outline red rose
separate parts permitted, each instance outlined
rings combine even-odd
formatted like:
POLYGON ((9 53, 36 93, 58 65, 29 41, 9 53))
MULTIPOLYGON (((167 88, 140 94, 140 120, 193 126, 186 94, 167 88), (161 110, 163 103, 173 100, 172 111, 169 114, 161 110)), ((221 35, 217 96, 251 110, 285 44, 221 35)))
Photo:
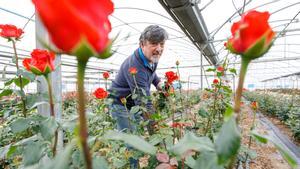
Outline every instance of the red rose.
POLYGON ((170 72, 166 72, 165 75, 167 79, 167 81, 169 84, 173 83, 173 81, 177 80, 180 78, 176 75, 178 74, 176 74, 172 71, 168 71, 170 72))
POLYGON ((218 84, 219 82, 219 80, 218 79, 214 79, 213 82, 213 84, 218 84))
POLYGON ((71 54, 78 56, 85 57, 93 56, 104 57, 98 55, 104 52, 111 42, 108 37, 108 35, 111 30, 111 25, 107 17, 113 12, 113 3, 109 0, 59 0, 61 1, 53 0, 32 0, 35 6, 36 10, 48 31, 51 38, 56 47, 60 49, 66 53, 71 54))
POLYGON ((252 101, 254 102, 251 102, 251 108, 255 110, 258 108, 258 103, 256 101, 252 101))
POLYGON ((176 128, 180 128, 188 126, 192 126, 192 124, 187 122, 175 122, 171 124, 171 127, 176 128))
POLYGON ((108 79, 110 75, 109 72, 105 72, 102 74, 104 79, 108 79))
POLYGON ((171 124, 171 127, 175 128, 180 127, 181 127, 181 124, 179 122, 175 122, 171 124))
POLYGON ((130 67, 129 69, 129 73, 132 75, 136 75, 137 73, 137 69, 134 67, 130 67))
POLYGON ((17 26, 7 24, 3 25, 1 23, 0 28, 0 36, 4 38, 9 38, 7 39, 14 38, 19 39, 23 33, 24 33, 22 29, 15 27, 17 26))
POLYGON ((244 106, 244 102, 241 101, 240 104, 240 106, 244 106))
POLYGON ((226 46, 232 53, 239 54, 246 58, 250 59, 254 59, 259 57, 266 53, 270 47, 273 39, 275 35, 274 31, 271 28, 268 21, 270 14, 267 12, 260 12, 253 10, 247 13, 243 14, 240 21, 234 23, 231 28, 232 37, 227 42, 226 46))
POLYGON ((218 66, 217 69, 218 72, 223 72, 224 70, 224 68, 222 66, 218 66))
POLYGON ((54 70, 54 64, 55 54, 46 50, 38 49, 34 49, 32 53, 31 51, 31 58, 25 58, 23 61, 23 65, 27 70, 32 72, 37 75, 45 75, 49 73, 54 70))
POLYGON ((108 92, 106 91, 102 88, 98 88, 93 92, 95 93, 93 93, 96 98, 99 99, 103 99, 107 97, 108 96, 108 92))

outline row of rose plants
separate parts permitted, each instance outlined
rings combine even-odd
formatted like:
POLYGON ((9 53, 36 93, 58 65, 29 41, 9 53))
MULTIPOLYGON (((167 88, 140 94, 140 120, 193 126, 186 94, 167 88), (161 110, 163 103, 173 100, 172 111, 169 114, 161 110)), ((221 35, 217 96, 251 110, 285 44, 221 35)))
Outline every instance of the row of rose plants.
MULTIPOLYGON (((176 79, 180 84, 179 61, 177 64, 177 72, 167 72, 163 93, 167 108, 158 113, 148 111, 145 106, 150 97, 146 95, 145 91, 136 84, 134 92, 130 97, 139 101, 141 104, 133 107, 127 111, 130 123, 137 123, 137 131, 130 130, 126 133, 113 130, 115 124, 109 113, 109 107, 112 101, 106 98, 108 94, 106 90, 102 88, 97 89, 93 94, 97 99, 91 102, 87 102, 84 86, 85 68, 90 57, 95 56, 103 60, 110 56, 110 47, 112 42, 107 37, 111 29, 108 17, 113 11, 113 3, 108 0, 99 2, 91 1, 72 3, 65 1, 61 3, 55 3, 48 1, 33 0, 37 12, 48 31, 53 42, 57 48, 53 49, 48 47, 51 51, 36 49, 31 54, 31 58, 22 60, 26 70, 38 76, 42 76, 46 79, 48 86, 47 100, 50 107, 50 117, 41 116, 33 109, 28 108, 26 97, 23 87, 29 79, 23 74, 17 74, 16 78, 6 83, 6 87, 1 93, 1 97, 10 95, 14 93, 20 97, 22 115, 16 112, 15 117, 7 126, 9 132, 19 136, 7 145, 1 148, 1 156, 5 164, 12 167, 43 168, 79 168, 84 167, 88 169, 95 168, 128 167, 130 157, 149 163, 145 167, 154 168, 235 168, 238 163, 241 144, 241 132, 238 127, 241 115, 240 108, 243 84, 248 64, 254 59, 262 56, 270 48, 275 34, 268 24, 269 12, 263 12, 251 11, 244 15, 240 21, 233 24, 232 29, 232 36, 225 45, 227 49, 233 53, 241 55, 242 65, 239 77, 239 82, 233 107, 225 98, 224 102, 218 103, 218 97, 226 97, 231 94, 227 86, 223 85, 220 77, 214 80, 213 90, 207 90, 212 96, 213 104, 209 104, 207 111, 206 126, 204 132, 197 132, 198 117, 203 111, 190 118, 184 118, 182 114, 189 102, 188 98, 184 97, 181 89, 176 94, 172 84, 176 79), (54 109, 55 104, 52 93, 50 73, 55 69, 53 62, 55 57, 55 53, 62 53, 76 56, 77 62, 77 110, 73 117, 69 115, 61 120, 56 120, 54 109), (57 151, 58 134, 61 130, 65 132, 63 150, 57 151), (138 122, 131 120, 131 115, 140 113, 146 120, 138 122), (20 90, 14 91, 8 88, 11 83, 19 84, 20 90), (214 124, 220 124, 215 129, 211 129, 214 124), (177 115, 179 111, 182 118, 178 120, 177 115), (129 149, 125 146, 129 145, 135 149, 129 149), (262 23, 257 27, 257 22, 262 23), (147 126, 148 132, 144 131, 147 126), (68 18, 66 23, 64 17, 68 18), (181 108, 178 111, 178 104, 181 108), (218 121, 214 122, 217 116, 218 121)), ((23 31, 11 25, 1 25, 1 36, 12 42, 14 50, 16 43, 21 37, 23 31)), ((266 143, 270 139, 251 130, 251 136, 257 140, 266 143)), ((135 82, 135 74, 139 71, 134 68, 130 68, 129 72, 135 82)), ((295 168, 296 163, 289 156, 288 161, 295 168)), ((223 75, 223 70, 217 68, 219 75, 223 75)), ((127 98, 120 98, 125 105, 127 98)), ((18 60, 16 49, 14 58, 18 60)), ((45 104, 36 102, 33 107, 39 104, 45 104)), ((16 61, 17 69, 21 69, 16 61)))
POLYGON ((300 95, 300 90, 296 88, 273 88, 269 89, 267 88, 265 89, 257 89, 257 91, 262 91, 275 92, 285 94, 290 94, 288 95, 292 94, 296 95, 300 95))
POLYGON ((278 118, 278 119, 284 123, 290 128, 293 133, 293 137, 297 140, 299 141, 300 139, 300 97, 299 95, 295 95, 285 94, 275 92, 255 91, 251 92, 245 92, 244 95, 248 100, 257 102, 259 106, 259 110, 263 113, 269 116, 278 118))

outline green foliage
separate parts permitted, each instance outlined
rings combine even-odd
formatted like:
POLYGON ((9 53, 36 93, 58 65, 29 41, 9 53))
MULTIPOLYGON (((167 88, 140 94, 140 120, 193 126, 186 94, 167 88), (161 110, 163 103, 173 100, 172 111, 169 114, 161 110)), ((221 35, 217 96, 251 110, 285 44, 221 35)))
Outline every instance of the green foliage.
POLYGON ((217 70, 214 68, 209 68, 205 71, 208 72, 215 72, 217 70))
POLYGON ((300 140, 300 108, 298 107, 295 107, 291 108, 291 109, 288 115, 288 117, 289 117, 286 123, 287 123, 287 124, 291 129, 293 133, 295 138, 299 140, 300 140))
POLYGON ((219 164, 225 164, 229 161, 228 160, 236 156, 240 147, 241 141, 241 135, 237 128, 237 127, 234 116, 233 118, 232 116, 228 121, 224 123, 218 136, 215 143, 216 150, 219 164))
POLYGON ((49 117, 43 121, 42 122, 40 126, 40 130, 42 137, 46 140, 51 141, 52 137, 53 139, 54 134, 58 127, 58 125, 54 118, 53 117, 49 117))
POLYGON ((153 155, 156 153, 157 149, 152 145, 147 142, 141 138, 135 135, 132 135, 119 132, 111 131, 110 131, 106 133, 103 138, 106 139, 115 140, 119 140, 123 141, 133 147, 143 152, 148 153, 153 155))
POLYGON ((10 127, 13 133, 18 133, 23 131, 27 129, 30 125, 30 119, 24 118, 18 118, 17 120, 13 121, 10 125, 10 127))
POLYGON ((48 163, 44 164, 42 168, 49 169, 69 169, 69 165, 74 145, 75 145, 75 141, 71 141, 60 154, 59 154, 52 160, 48 163))
POLYGON ((23 162, 24 166, 29 166, 38 163, 41 158, 45 154, 43 153, 45 148, 41 142, 30 142, 30 143, 24 146, 23 155, 23 162))
POLYGON ((208 137, 198 137, 194 134, 191 132, 187 132, 181 140, 179 140, 179 142, 172 147, 171 146, 170 150, 180 157, 184 156, 184 154, 191 150, 199 152, 206 151, 214 151, 214 147, 211 141, 208 137))
POLYGON ((228 105, 224 115, 224 121, 228 121, 233 115, 234 112, 232 107, 229 105, 228 105))
POLYGON ((139 112, 140 108, 140 106, 133 106, 130 110, 130 114, 134 114, 139 112))
POLYGON ((251 134, 256 140, 260 142, 265 144, 266 143, 269 141, 272 142, 282 155, 284 158, 288 163, 291 167, 296 169, 298 166, 297 162, 293 157, 287 150, 283 148, 281 144, 275 139, 271 137, 259 134, 258 132, 254 131, 252 131, 251 134))
POLYGON ((99 156, 95 156, 93 159, 93 168, 97 169, 101 169, 99 168, 104 169, 109 169, 108 163, 107 162, 104 158, 99 156))
MULTIPOLYGON (((142 104, 132 107, 129 111, 130 115, 140 112, 148 112, 152 113, 151 119, 156 119, 158 127, 153 135, 144 131, 149 121, 142 121, 138 126, 139 130, 134 134, 129 134, 113 131, 116 126, 109 111, 112 99, 98 100, 87 95, 86 115, 89 131, 88 143, 93 156, 93 168, 128 168, 129 158, 138 159, 148 155, 149 168, 155 168, 159 163, 155 156, 158 151, 173 156, 177 155, 178 159, 185 158, 185 167, 195 168, 220 169, 228 167, 228 163, 237 155, 240 147, 241 137, 234 120, 231 104, 232 89, 226 84, 224 76, 225 72, 218 72, 214 67, 207 70, 213 72, 220 80, 220 84, 214 85, 212 89, 208 89, 209 99, 200 97, 200 91, 189 91, 188 98, 177 91, 169 97, 159 92, 153 97, 147 96, 145 90, 137 88, 131 97, 142 104), (177 112, 185 112, 194 104, 202 105, 196 109, 191 120, 184 116, 180 120, 177 112), (187 123, 191 125, 173 129, 169 123, 175 112, 176 122, 187 123), (152 98, 157 112, 148 109, 147 104, 152 98), (204 128, 210 132, 206 135, 203 131, 204 128)), ((18 90, 6 89, 13 84, 20 86, 19 79, 15 78, 5 83, 5 88, 1 93, 0 97, 11 95, 13 99, 0 103, 1 108, 0 115, 6 119, 0 129, 0 158, 9 161, 8 167, 17 168, 21 167, 55 169, 84 168, 84 159, 80 145, 75 146, 79 139, 78 125, 78 117, 76 105, 76 93, 72 92, 64 96, 63 105, 63 118, 58 123, 53 117, 44 117, 36 114, 36 106, 46 103, 37 101, 38 94, 27 94, 18 90), (56 130, 64 130, 64 149, 53 158, 52 147, 54 134, 56 130), (19 115, 21 111, 20 102, 16 101, 18 96, 26 97, 26 106, 29 112, 26 118, 19 115), (19 158, 19 163, 15 162, 19 158)), ((36 77, 25 71, 21 71, 23 87, 36 77)), ((291 116, 282 116, 281 119, 294 119, 289 125, 296 125, 298 116, 297 111, 291 116)), ((88 50, 88 46, 81 46, 77 52, 81 54, 88 50)), ((236 74, 235 69, 227 69, 227 62, 222 65, 226 71, 236 74)), ((79 59, 87 59, 82 55, 79 59)), ((288 155, 282 154, 288 159, 288 155)))
POLYGON ((20 77, 19 79, 18 77, 14 79, 14 82, 16 86, 21 87, 23 87, 23 88, 28 84, 30 83, 30 80, 26 78, 21 77, 23 78, 21 78, 22 84, 22 86, 21 86, 20 77))
POLYGON ((235 75, 237 75, 236 69, 232 68, 230 68, 229 71, 235 75))
POLYGON ((17 72, 17 76, 20 75, 24 78, 25 78, 31 81, 31 82, 34 81, 36 76, 31 72, 30 72, 26 70, 19 69, 17 72))
POLYGON ((195 162, 195 163, 194 167, 191 168, 197 169, 201 168, 202 169, 224 169, 224 167, 223 166, 218 164, 218 158, 216 153, 215 152, 211 152, 203 151, 205 152, 201 152, 198 158, 195 162))
POLYGON ((4 89, 6 90, 2 90, 0 94, 0 99, 4 96, 8 96, 12 94, 13 92, 13 90, 9 89, 4 89))
POLYGON ((198 113, 201 117, 205 118, 209 116, 209 114, 204 108, 200 108, 198 111, 198 113))
POLYGON ((257 91, 258 92, 248 92, 244 93, 244 96, 250 101, 257 101, 259 106, 259 110, 263 113, 270 116, 274 116, 276 117, 284 123, 288 125, 291 129, 295 138, 295 139, 299 140, 300 138, 300 110, 299 106, 300 100, 300 98, 297 94, 296 96, 277 93, 269 93, 257 91))

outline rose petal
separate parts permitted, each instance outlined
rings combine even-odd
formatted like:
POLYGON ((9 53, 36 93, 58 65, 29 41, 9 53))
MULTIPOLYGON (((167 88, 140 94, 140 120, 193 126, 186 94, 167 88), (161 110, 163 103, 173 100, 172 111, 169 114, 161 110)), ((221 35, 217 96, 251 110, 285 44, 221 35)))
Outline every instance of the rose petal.
POLYGON ((173 168, 170 164, 164 163, 162 163, 155 168, 156 169, 172 169, 173 168))
POLYGON ((158 161, 168 163, 169 162, 169 158, 168 154, 164 153, 158 153, 157 152, 156 157, 158 161))

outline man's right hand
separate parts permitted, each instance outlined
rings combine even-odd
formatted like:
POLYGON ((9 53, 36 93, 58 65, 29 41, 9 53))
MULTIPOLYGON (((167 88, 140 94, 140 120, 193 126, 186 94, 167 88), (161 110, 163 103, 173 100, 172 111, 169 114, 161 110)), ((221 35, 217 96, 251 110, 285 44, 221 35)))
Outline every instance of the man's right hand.
POLYGON ((163 82, 159 82, 156 88, 158 89, 156 90, 162 91, 164 86, 164 83, 163 82))

